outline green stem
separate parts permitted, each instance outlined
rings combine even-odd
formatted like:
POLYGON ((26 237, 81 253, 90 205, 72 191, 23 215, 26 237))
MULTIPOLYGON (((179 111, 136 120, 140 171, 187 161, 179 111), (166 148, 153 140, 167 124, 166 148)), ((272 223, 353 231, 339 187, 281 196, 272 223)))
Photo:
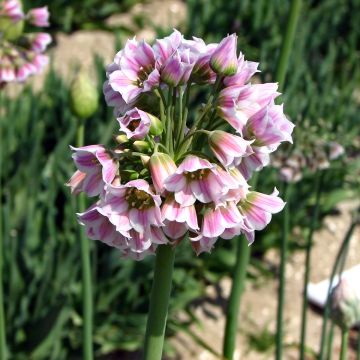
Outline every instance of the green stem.
POLYGON ((326 359, 328 360, 332 360, 333 356, 333 350, 332 352, 333 344, 334 334, 335 326, 335 325, 332 321, 330 329, 329 334, 327 345, 327 354, 326 359))
POLYGON ((235 348, 239 314, 241 299, 245 286, 247 267, 250 257, 250 248, 245 238, 239 237, 236 242, 237 249, 235 266, 233 271, 232 282, 232 286, 228 306, 226 320, 223 350, 223 357, 228 360, 232 360, 235 348))
POLYGON ((348 345, 349 331, 348 329, 344 329, 342 330, 341 341, 341 345, 340 360, 346 360, 347 358, 347 351, 348 345))
POLYGON ((276 360, 282 360, 283 338, 283 314, 285 298, 286 272, 286 266, 288 247, 289 221, 290 213, 289 209, 289 205, 291 185, 289 184, 285 184, 285 200, 287 204, 284 209, 283 222, 283 229, 282 233, 280 254, 281 254, 280 262, 279 277, 278 302, 277 313, 277 321, 276 344, 276 360))
POLYGON ((330 315, 331 301, 330 295, 332 288, 335 275, 338 271, 340 265, 344 263, 344 256, 346 256, 348 247, 353 233, 358 222, 353 221, 350 226, 341 245, 334 264, 330 278, 325 307, 324 311, 324 315, 321 334, 320 351, 318 360, 325 360, 325 349, 327 334, 327 324, 330 315))
POLYGON ((305 360, 305 355, 306 335, 307 317, 308 297, 307 291, 310 275, 310 270, 311 254, 313 235, 317 222, 319 209, 319 205, 321 192, 321 183, 322 173, 317 172, 315 178, 315 188, 316 198, 308 235, 306 247, 305 272, 303 286, 303 292, 302 315, 301 329, 300 350, 300 360, 305 360))
MULTIPOLYGON (((80 237, 81 258, 82 268, 82 290, 83 312, 83 358, 86 360, 91 360, 94 358, 93 353, 92 334, 93 330, 93 303, 92 284, 90 260, 90 244, 82 228, 81 230, 80 237)), ((77 133, 77 146, 80 147, 84 145, 84 120, 80 120, 77 133)), ((84 192, 79 195, 78 203, 79 211, 83 212, 86 207, 84 192)))
POLYGON ((172 129, 173 131, 172 125, 173 125, 171 116, 172 110, 172 87, 169 87, 168 93, 168 97, 166 113, 166 141, 165 145, 171 155, 173 155, 173 136, 172 129))
POLYGON ((157 250, 155 264, 153 283, 150 298, 150 304, 146 330, 144 349, 144 360, 161 360, 163 348, 169 300, 171 291, 172 277, 175 252, 173 248, 169 245, 160 245, 157 250))
POLYGON ((293 44, 294 39, 298 20, 300 13, 302 1, 300 0, 292 0, 287 24, 286 29, 285 35, 280 52, 278 63, 276 70, 275 77, 276 80, 279 84, 279 89, 283 88, 290 55, 291 48, 293 44))
POLYGON ((7 356, 6 337, 5 324, 4 299, 3 290, 3 251, 4 247, 3 240, 3 220, 2 197, 2 182, 3 156, 3 136, 2 129, 4 122, 2 117, 1 108, 3 104, 2 100, 3 96, 1 88, 0 89, 0 360, 6 360, 7 356))
POLYGON ((358 331, 357 346, 357 353, 356 360, 360 360, 360 331, 358 331))

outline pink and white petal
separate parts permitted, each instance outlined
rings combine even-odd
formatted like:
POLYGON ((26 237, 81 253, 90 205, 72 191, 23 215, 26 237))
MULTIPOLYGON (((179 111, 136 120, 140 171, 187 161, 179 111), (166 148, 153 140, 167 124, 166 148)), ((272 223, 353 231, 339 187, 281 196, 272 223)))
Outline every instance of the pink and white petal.
POLYGON ((104 189, 105 184, 104 183, 100 172, 96 173, 92 173, 88 174, 87 175, 84 180, 83 187, 83 191, 90 197, 96 196, 100 194, 104 189))
POLYGON ((168 240, 165 235, 163 231, 166 228, 160 228, 153 226, 149 229, 152 243, 157 244, 164 244, 168 243, 168 240))
POLYGON ((179 191, 175 193, 175 200, 182 206, 189 206, 194 204, 196 200, 196 199, 191 190, 190 184, 186 184, 186 186, 179 191))
POLYGON ((249 192, 248 197, 247 195, 246 201, 258 207, 263 210, 274 214, 279 212, 283 210, 285 203, 278 195, 279 193, 276 187, 271 195, 269 195, 257 192, 249 192))
POLYGON ((166 235, 167 236, 172 239, 175 240, 183 237, 187 231, 188 230, 186 225, 182 222, 170 221, 166 220, 165 223, 163 230, 166 235))
POLYGON ((186 178, 181 174, 176 173, 172 175, 165 179, 164 184, 164 188, 169 191, 173 192, 177 192, 179 191, 186 186, 186 178))

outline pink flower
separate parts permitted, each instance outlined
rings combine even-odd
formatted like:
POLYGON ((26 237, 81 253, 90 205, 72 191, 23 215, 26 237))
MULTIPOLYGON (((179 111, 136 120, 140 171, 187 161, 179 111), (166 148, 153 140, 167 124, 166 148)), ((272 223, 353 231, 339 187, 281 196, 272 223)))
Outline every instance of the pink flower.
POLYGON ((127 104, 122 97, 120 93, 113 90, 108 80, 106 80, 103 85, 103 91, 107 105, 115 108, 115 113, 121 115, 125 113, 133 107, 133 104, 127 104))
POLYGON ((250 145, 253 141, 247 141, 240 137, 226 132, 221 130, 216 130, 211 132, 208 138, 210 147, 213 152, 218 159, 223 165, 227 167, 232 166, 237 166, 240 162, 242 158, 251 154, 252 152, 250 145))
POLYGON ((77 193, 83 190, 89 196, 95 196, 100 194, 103 192, 105 184, 111 184, 115 178, 118 168, 118 164, 110 153, 109 154, 103 145, 91 145, 78 148, 72 147, 70 148, 75 152, 72 156, 79 171, 75 173, 69 181, 67 185, 71 187, 73 193, 77 193))
POLYGON ((129 104, 135 100, 142 92, 146 92, 151 90, 159 84, 160 76, 158 71, 155 67, 155 57, 153 49, 144 41, 139 43, 134 39, 132 40, 128 40, 122 52, 114 59, 114 63, 109 70, 109 83, 113 90, 120 93, 125 102, 129 104))
POLYGON ((252 191, 248 193, 246 199, 242 200, 238 205, 240 212, 244 217, 244 223, 247 228, 253 230, 262 230, 268 225, 271 220, 272 214, 278 213, 284 208, 285 204, 282 199, 278 197, 279 193, 275 187, 274 192, 270 195, 252 191))
POLYGON ((50 25, 49 22, 49 12, 47 6, 39 8, 34 8, 29 11, 27 17, 28 15, 30 23, 36 26, 41 27, 47 27, 50 25))
POLYGON ((116 186, 107 185, 105 199, 100 206, 109 217, 111 222, 112 220, 111 215, 121 215, 128 218, 132 229, 141 234, 147 231, 150 235, 150 227, 153 226, 158 227, 163 226, 162 218, 160 209, 161 199, 159 195, 155 195, 150 188, 150 185, 142 179, 130 181, 124 185, 116 186))
POLYGON ((220 92, 218 102, 218 109, 219 116, 225 120, 237 131, 242 134, 243 129, 249 119, 265 106, 279 94, 276 90, 278 86, 276 83, 267 83, 265 84, 260 84, 239 86, 235 85, 225 88, 220 92))
POLYGON ((217 237, 211 238, 206 237, 201 234, 195 234, 195 236, 191 237, 190 236, 191 246, 198 256, 199 255, 204 252, 206 252, 210 253, 214 246, 218 238, 217 237))
POLYGON ((162 206, 162 217, 166 223, 164 230, 167 235, 172 238, 175 239, 181 236, 189 229, 195 231, 199 229, 198 225, 197 214, 194 205, 182 206, 178 203, 174 199, 173 195, 169 195, 165 201, 162 206), (177 233, 183 231, 183 233, 179 236, 174 236, 173 231, 177 233), (182 224, 182 227, 181 227, 177 224, 182 224))
POLYGON ((121 234, 121 233, 117 231, 115 226, 111 223, 107 217, 102 214, 100 209, 95 205, 94 205, 82 213, 78 213, 78 220, 81 225, 85 226, 87 238, 88 237, 93 240, 98 240, 103 242, 108 245, 121 249, 126 249, 128 246, 128 239, 121 234))
POLYGON ((213 205, 207 205, 204 212, 203 217, 203 222, 201 230, 202 235, 208 238, 215 238, 221 236, 226 229, 232 228, 238 226, 243 223, 243 216, 241 215, 239 210, 234 202, 229 202, 224 205, 217 206, 213 205))
POLYGON ((162 39, 156 39, 154 46, 153 44, 153 48, 156 58, 156 65, 159 70, 165 63, 175 52, 179 48, 182 43, 183 39, 183 35, 179 31, 175 29, 173 33, 166 37, 162 39))
POLYGON ((1 6, 0 7, 0 16, 6 16, 10 18, 13 22, 16 22, 24 18, 24 15, 20 1, 16 0, 4 0, 1 6))
POLYGON ((195 61, 191 54, 189 49, 180 51, 176 50, 172 56, 167 59, 160 71, 160 76, 162 81, 171 86, 175 86, 182 85, 186 84, 190 76, 195 63, 195 61))
POLYGON ((175 193, 175 201, 183 206, 193 205, 197 199, 198 200, 203 203, 216 202, 230 190, 238 187, 237 182, 228 173, 206 160, 193 155, 188 155, 179 166, 175 173, 166 179, 164 185, 165 189, 175 193))
POLYGON ((140 140, 145 138, 149 131, 151 123, 151 119, 147 113, 135 107, 125 113, 125 115, 117 119, 120 125, 120 130, 126 134, 129 139, 134 138, 132 139, 140 140))
POLYGON ((329 158, 330 160, 334 160, 338 158, 345 153, 345 150, 343 146, 336 142, 330 142, 329 145, 329 158))
POLYGON ((46 33, 35 33, 31 42, 31 46, 32 50, 36 52, 36 53, 40 53, 44 52, 49 44, 51 43, 52 39, 50 35, 46 33))
POLYGON ((257 69, 259 64, 255 62, 245 61, 243 53, 242 55, 241 53, 238 59, 238 67, 236 72, 235 75, 229 76, 224 78, 224 85, 227 87, 234 86, 234 85, 238 86, 242 86, 246 84, 255 73, 259 71, 257 69))
POLYGON ((213 71, 218 74, 228 76, 234 75, 237 70, 238 64, 236 50, 237 52, 237 36, 234 34, 232 34, 223 39, 217 47, 213 53, 210 59, 210 65, 213 71))
POLYGON ((48 64, 49 60, 48 56, 40 54, 36 54, 31 60, 30 63, 34 66, 35 70, 36 74, 37 73, 43 70, 44 67, 48 64))
POLYGON ((237 166, 237 167, 246 180, 250 179, 254 171, 258 171, 269 164, 270 160, 269 150, 265 147, 251 146, 252 152, 249 156, 241 158, 241 162, 237 166))
POLYGON ((150 157, 149 165, 149 169, 151 174, 153 184, 157 193, 162 195, 165 190, 164 186, 164 182, 170 175, 174 174, 177 168, 174 162, 168 154, 157 152, 150 157))
POLYGON ((5 67, 2 67, 0 64, 0 83, 4 82, 5 83, 14 81, 16 78, 16 74, 15 69, 9 66, 5 67))
POLYGON ((287 141, 292 143, 292 133, 295 125, 287 119, 283 112, 283 105, 275 105, 272 100, 268 105, 252 116, 247 123, 244 132, 244 137, 250 139, 254 139, 254 146, 260 147, 265 146, 268 148, 269 152, 273 152, 277 149, 281 142, 287 141))
POLYGON ((142 232, 138 232, 132 229, 129 234, 130 236, 128 241, 130 250, 135 253, 142 253, 150 249, 153 244, 166 244, 168 241, 161 228, 156 227, 151 225, 146 231, 142 232))

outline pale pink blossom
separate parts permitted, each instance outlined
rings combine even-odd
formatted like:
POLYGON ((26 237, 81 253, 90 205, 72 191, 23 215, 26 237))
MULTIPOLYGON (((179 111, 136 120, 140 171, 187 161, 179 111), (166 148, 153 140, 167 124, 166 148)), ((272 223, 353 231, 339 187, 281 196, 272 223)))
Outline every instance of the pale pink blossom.
POLYGON ((153 184, 157 193, 159 194, 163 194, 165 190, 164 186, 164 182, 170 175, 174 174, 177 168, 174 162, 169 155, 164 153, 156 152, 150 158, 149 164, 148 164, 152 179, 153 184))
POLYGON ((130 140, 131 139, 140 140, 145 138, 149 131, 151 124, 151 120, 149 114, 135 107, 135 108, 127 111, 124 116, 117 119, 120 125, 120 130, 124 132, 130 140))
POLYGON ((190 236, 191 245, 196 254, 199 255, 204 252, 210 253, 214 246, 218 238, 216 237, 210 238, 206 237, 201 234, 194 234, 194 236, 190 236))
POLYGON ((153 48, 156 58, 156 66, 160 70, 165 63, 176 51, 181 45, 183 40, 183 35, 179 31, 175 29, 169 36, 162 39, 156 39, 153 48))
POLYGON ((36 8, 31 9, 28 13, 27 15, 29 19, 29 22, 34 25, 40 27, 47 27, 50 25, 49 22, 49 17, 50 15, 47 6, 44 7, 36 8))
POLYGON ((223 82, 226 87, 229 87, 234 85, 238 86, 242 86, 246 84, 255 73, 259 71, 258 68, 258 63, 244 60, 244 55, 240 53, 240 55, 238 59, 238 64, 237 71, 234 75, 225 77, 223 82))
POLYGON ((36 52, 36 53, 40 53, 44 52, 49 44, 51 43, 52 39, 50 35, 46 33, 35 33, 37 34, 33 34, 32 38, 31 43, 32 50, 36 52))
POLYGON ((238 65, 237 56, 236 51, 237 53, 237 36, 234 34, 232 34, 223 39, 219 44, 212 54, 210 58, 210 66, 214 72, 220 75, 230 76, 235 74, 237 70, 238 65))
POLYGON ((168 177, 165 181, 164 186, 166 190, 175 193, 175 200, 182 206, 188 206, 194 204, 196 200, 197 200, 203 203, 216 202, 230 190, 238 187, 238 185, 234 179, 228 173, 221 169, 216 165, 211 163, 207 160, 193 155, 188 155, 179 166, 174 174, 168 177))
POLYGON ((24 18, 24 14, 22 8, 21 2, 18 0, 4 0, 0 6, 0 16, 3 16, 8 17, 14 22, 16 22, 24 18))

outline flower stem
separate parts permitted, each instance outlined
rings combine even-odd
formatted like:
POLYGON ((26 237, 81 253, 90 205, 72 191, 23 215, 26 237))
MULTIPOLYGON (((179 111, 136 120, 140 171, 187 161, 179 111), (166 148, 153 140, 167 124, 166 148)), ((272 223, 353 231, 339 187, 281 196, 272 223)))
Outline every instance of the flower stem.
POLYGON ((348 329, 344 329, 342 330, 341 341, 341 345, 340 360, 346 360, 347 358, 347 351, 348 345, 349 331, 348 329))
MULTIPOLYGON (((93 360, 93 355, 92 335, 93 327, 93 298, 91 281, 90 252, 89 241, 86 237, 82 228, 80 234, 81 261, 82 267, 82 290, 83 312, 83 359, 88 360, 93 360)), ((80 147, 84 145, 84 121, 79 119, 79 124, 77 134, 77 146, 80 147)), ((80 212, 84 211, 86 207, 84 193, 80 193, 78 201, 78 207, 80 212)))
MULTIPOLYGON (((3 138, 2 129, 4 122, 2 118, 2 114, 0 114, 0 360, 5 360, 7 357, 6 343, 5 320, 4 306, 3 283, 3 250, 4 246, 3 241, 3 228, 2 223, 3 218, 2 199, 2 180, 3 158, 3 138)), ((2 98, 3 96, 1 88, 0 90, 0 112, 2 111, 2 107, 3 103, 2 98)))
POLYGON ((291 48, 293 43, 296 29, 298 20, 300 13, 301 8, 302 0, 292 0, 287 24, 286 29, 284 40, 283 40, 278 62, 275 75, 275 78, 281 88, 283 88, 290 55, 291 48))
POLYGON ((228 360, 232 360, 235 348, 239 313, 241 298, 244 290, 248 263, 250 256, 250 248, 245 238, 239 237, 236 242, 237 251, 236 252, 236 261, 232 278, 232 286, 228 306, 226 320, 223 350, 223 357, 228 360))
POLYGON ((358 331, 357 346, 357 355, 356 360, 360 360, 360 331, 358 331))
POLYGON ((163 347, 169 300, 171 290, 173 267, 175 254, 175 250, 169 245, 160 245, 157 250, 156 255, 153 283, 150 298, 150 304, 146 330, 144 349, 144 360, 161 360, 163 347))
POLYGON ((306 249, 305 270, 303 288, 302 318, 301 327, 300 352, 300 360, 305 360, 306 331, 307 321, 307 309, 308 305, 307 288, 309 282, 310 274, 310 268, 311 254, 313 235, 316 225, 318 216, 321 191, 322 173, 317 172, 315 176, 315 188, 316 198, 314 207, 313 214, 311 221, 307 240, 306 249))
POLYGON ((285 298, 286 272, 286 266, 288 247, 289 219, 290 215, 289 206, 291 184, 285 184, 285 196, 286 205, 284 209, 283 222, 283 228, 281 242, 281 247, 280 251, 281 255, 280 263, 279 276, 278 302, 277 315, 277 321, 276 344, 276 360, 282 360, 283 340, 283 314, 285 298))
POLYGON ((333 349, 332 351, 333 345, 334 333, 335 329, 335 325, 332 321, 331 325, 328 338, 327 347, 327 354, 326 359, 328 360, 332 360, 333 356, 333 349))
POLYGON ((333 285, 335 275, 340 267, 341 264, 344 263, 344 257, 346 256, 348 247, 353 233, 358 222, 353 221, 350 226, 341 245, 334 264, 331 275, 327 294, 322 327, 319 357, 318 360, 325 360, 325 348, 327 336, 327 323, 330 315, 331 301, 330 295, 333 285))

